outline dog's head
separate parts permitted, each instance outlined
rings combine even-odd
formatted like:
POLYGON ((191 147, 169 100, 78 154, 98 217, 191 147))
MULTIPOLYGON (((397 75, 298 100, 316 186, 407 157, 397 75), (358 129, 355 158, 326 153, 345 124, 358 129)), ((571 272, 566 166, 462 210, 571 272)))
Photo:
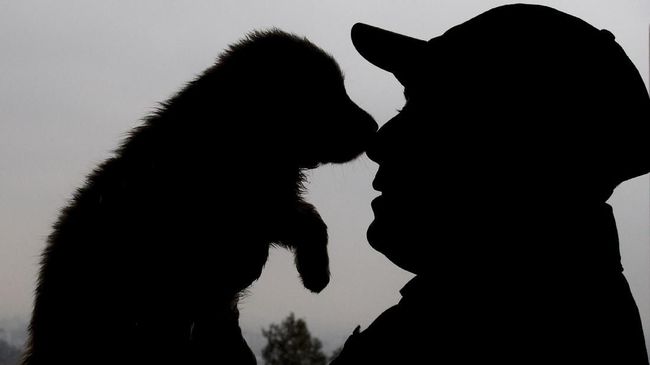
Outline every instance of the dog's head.
POLYGON ((285 161, 291 161, 301 168, 312 168, 325 163, 342 163, 352 160, 364 151, 378 127, 373 118, 350 99, 345 89, 343 73, 334 58, 306 39, 277 30, 251 33, 246 39, 232 46, 220 59, 221 68, 230 75, 235 103, 243 102, 237 109, 257 123, 249 128, 257 128, 263 141, 256 141, 263 145, 268 145, 269 152, 285 161))
MULTIPOLYGON (((217 65, 196 82, 197 89, 207 88, 213 91, 194 94, 208 95, 198 103, 205 109, 204 119, 227 114, 224 123, 205 123, 220 134, 240 139, 240 143, 228 143, 228 152, 239 156, 238 163, 244 161, 242 169, 255 167, 261 176, 272 176, 262 188, 254 181, 237 182, 256 190, 265 189, 263 194, 271 199, 269 206, 275 216, 270 225, 252 234, 260 234, 260 241, 269 239, 268 232, 272 232, 270 240, 294 251, 297 267, 305 287, 314 292, 320 292, 329 282, 329 270, 327 248, 327 228, 312 205, 300 201, 302 174, 300 170, 314 168, 322 164, 348 162, 364 152, 378 127, 372 117, 353 102, 346 92, 343 74, 334 58, 304 38, 276 30, 250 33, 247 38, 233 45, 221 56, 217 65), (285 201, 289 194, 298 194, 298 201, 285 201), (217 97, 223 109, 213 108, 217 97), (290 209, 277 209, 286 203, 290 209)), ((251 271, 258 277, 259 272, 251 271)))

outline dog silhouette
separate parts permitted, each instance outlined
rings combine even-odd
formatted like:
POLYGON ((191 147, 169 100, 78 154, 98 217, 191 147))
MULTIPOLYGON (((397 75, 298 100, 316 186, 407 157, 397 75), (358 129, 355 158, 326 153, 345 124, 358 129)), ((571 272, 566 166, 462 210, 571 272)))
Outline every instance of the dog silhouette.
POLYGON ((328 284, 327 228, 314 207, 303 200, 305 170, 327 163, 344 163, 360 155, 378 127, 372 118, 347 96, 341 70, 333 58, 305 38, 276 29, 253 32, 224 51, 216 63, 152 113, 128 136, 111 157, 96 168, 60 214, 42 256, 24 365, 58 364, 173 363, 255 363, 255 359, 240 333, 237 306, 238 295, 260 276, 271 245, 276 244, 294 251, 297 268, 305 288, 318 293, 328 284))

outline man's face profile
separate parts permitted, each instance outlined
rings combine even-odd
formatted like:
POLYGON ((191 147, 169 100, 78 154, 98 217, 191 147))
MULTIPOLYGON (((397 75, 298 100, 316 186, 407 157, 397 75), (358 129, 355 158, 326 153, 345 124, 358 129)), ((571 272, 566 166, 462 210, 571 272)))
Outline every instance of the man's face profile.
POLYGON ((372 247, 383 254, 399 267, 411 272, 419 272, 431 245, 430 241, 431 217, 435 215, 434 199, 439 199, 426 193, 435 178, 432 173, 437 165, 435 137, 426 125, 429 121, 425 113, 421 113, 421 105, 417 101, 409 100, 406 106, 380 129, 367 153, 369 158, 380 165, 373 183, 373 188, 382 194, 372 201, 374 219, 368 230, 368 241, 372 247))
POLYGON ((406 88, 407 103, 397 115, 380 128, 367 152, 369 158, 380 165, 373 183, 373 188, 382 194, 372 202, 374 217, 366 235, 371 246, 403 269, 417 274, 442 269, 450 264, 444 262, 461 256, 457 254, 466 249, 467 244, 475 240, 475 228, 478 224, 478 218, 498 195, 485 192, 492 179, 479 164, 491 165, 482 160, 486 150, 476 147, 483 133, 476 133, 476 115, 471 108, 464 108, 462 104, 439 92, 440 84, 426 88, 406 88))

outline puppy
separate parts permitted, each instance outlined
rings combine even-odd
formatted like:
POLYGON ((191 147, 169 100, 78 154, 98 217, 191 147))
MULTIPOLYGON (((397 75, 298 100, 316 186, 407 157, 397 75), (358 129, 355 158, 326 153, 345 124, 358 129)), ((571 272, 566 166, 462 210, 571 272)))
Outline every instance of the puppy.
POLYGON ((363 152, 378 125, 347 96, 341 70, 333 58, 306 39, 277 30, 252 33, 219 56, 218 61, 163 104, 127 137, 112 157, 96 168, 62 211, 43 251, 24 365, 146 363, 256 363, 240 332, 237 308, 238 294, 259 277, 271 245, 276 244, 293 250, 298 271, 306 289, 319 293, 329 282, 326 226, 313 206, 303 200, 304 171, 322 164, 348 162, 363 152))

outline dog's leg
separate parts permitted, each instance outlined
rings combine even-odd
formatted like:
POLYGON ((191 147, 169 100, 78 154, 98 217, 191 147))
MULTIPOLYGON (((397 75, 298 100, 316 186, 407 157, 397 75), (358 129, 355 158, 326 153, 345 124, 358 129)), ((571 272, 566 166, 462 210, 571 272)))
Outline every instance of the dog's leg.
POLYGON ((327 250, 327 244, 328 240, 327 227, 313 205, 299 200, 294 211, 287 216, 288 221, 279 243, 284 246, 293 251, 295 256, 295 263, 303 284, 306 288, 314 292, 320 292, 329 282, 329 260, 327 250))

